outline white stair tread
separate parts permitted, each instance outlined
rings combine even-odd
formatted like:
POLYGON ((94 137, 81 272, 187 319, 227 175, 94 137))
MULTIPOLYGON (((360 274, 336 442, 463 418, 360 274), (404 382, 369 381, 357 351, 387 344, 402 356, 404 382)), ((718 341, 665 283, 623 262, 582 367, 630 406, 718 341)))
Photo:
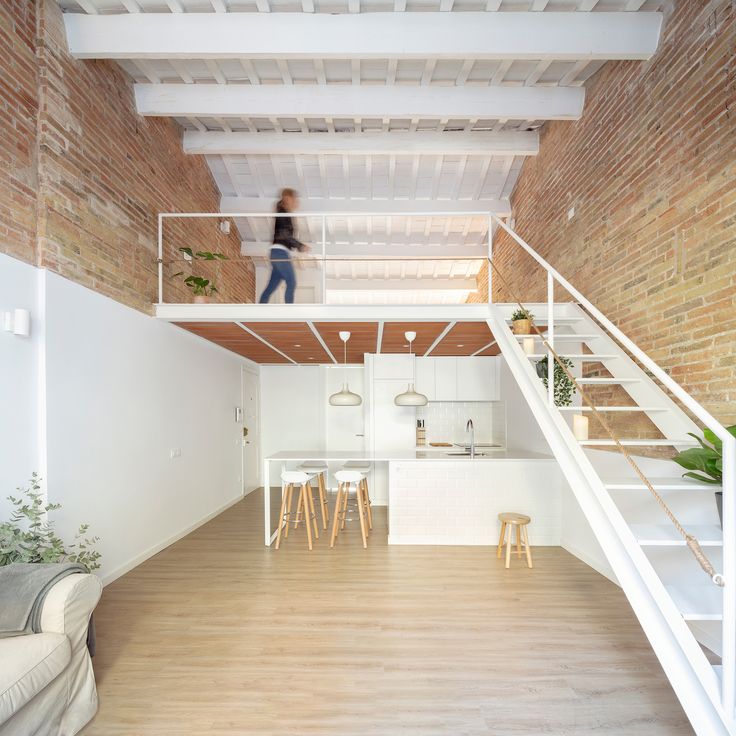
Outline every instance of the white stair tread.
MULTIPOLYGON (((693 440, 651 439, 623 439, 618 442, 624 446, 698 446, 697 442, 693 440)), ((592 439, 579 441, 582 446, 616 446, 616 442, 611 439, 592 439)))
MULTIPOLYGON (((653 477, 648 479, 656 490, 704 490, 711 491, 718 490, 719 486, 712 484, 703 483, 686 478, 664 477, 653 477)), ((612 477, 603 479, 605 487, 609 490, 648 490, 638 477, 612 477)))
POLYGON ((577 383, 581 384, 596 385, 594 384, 605 385, 616 384, 633 383, 637 383, 641 380, 637 378, 626 378, 604 377, 592 377, 590 378, 576 378, 577 383))
MULTIPOLYGON (((610 354, 603 355, 603 354, 564 354, 560 356, 566 358, 573 360, 589 361, 598 362, 603 360, 612 359, 619 357, 618 355, 610 354)), ((531 359, 536 359, 538 360, 547 357, 546 353, 541 354, 528 354, 527 357, 531 359)))
MULTIPOLYGON (((643 546, 686 546, 686 542, 671 524, 631 524, 630 527, 639 544, 643 546)), ((722 546, 723 542, 722 530, 716 525, 685 525, 686 531, 697 539, 701 546, 722 546)))
MULTIPOLYGON (((660 407, 619 406, 595 406, 595 410, 603 412, 605 411, 612 412, 656 412, 667 411, 667 409, 660 407)), ((561 411, 570 411, 579 412, 592 411, 590 407, 586 406, 566 406, 562 407, 556 407, 561 411)))
POLYGON ((702 621, 706 620, 717 621, 722 620, 722 589, 711 583, 696 585, 667 585, 666 588, 673 601, 686 621, 702 621))

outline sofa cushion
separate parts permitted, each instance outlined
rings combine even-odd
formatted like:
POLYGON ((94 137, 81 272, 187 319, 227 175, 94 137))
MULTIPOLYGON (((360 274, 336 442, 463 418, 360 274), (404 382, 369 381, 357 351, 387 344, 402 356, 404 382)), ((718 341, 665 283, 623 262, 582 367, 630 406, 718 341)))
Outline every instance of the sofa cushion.
POLYGON ((0 639, 0 712, 0 724, 6 721, 62 672, 71 660, 71 648, 69 640, 65 635, 57 633, 41 633, 0 639))

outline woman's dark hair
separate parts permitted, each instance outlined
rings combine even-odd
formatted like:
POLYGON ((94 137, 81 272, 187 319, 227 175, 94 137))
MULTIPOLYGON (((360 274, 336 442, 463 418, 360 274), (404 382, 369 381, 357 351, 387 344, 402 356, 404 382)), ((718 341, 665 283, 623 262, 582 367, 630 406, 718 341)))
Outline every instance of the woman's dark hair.
POLYGON ((284 203, 284 199, 288 197, 294 198, 298 198, 298 193, 295 189, 291 188, 283 188, 280 193, 280 198, 277 204, 277 207, 282 207, 284 203))

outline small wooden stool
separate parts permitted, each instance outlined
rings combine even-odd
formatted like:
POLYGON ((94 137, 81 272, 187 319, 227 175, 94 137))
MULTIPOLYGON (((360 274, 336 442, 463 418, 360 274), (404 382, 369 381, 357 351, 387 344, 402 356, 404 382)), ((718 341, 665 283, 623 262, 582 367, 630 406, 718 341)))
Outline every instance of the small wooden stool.
POLYGON ((367 461, 347 461, 342 468, 345 470, 357 470, 365 475, 362 481, 363 487, 363 498, 367 521, 369 530, 372 530, 372 514, 371 501, 369 491, 367 475, 371 469, 371 463, 367 461))
POLYGON ((499 513, 498 518, 501 523, 501 528, 497 551, 497 558, 500 558, 504 544, 506 544, 505 566, 508 570, 510 564, 513 530, 516 529, 516 546, 517 556, 521 557, 523 544, 525 550, 528 567, 532 568, 533 566, 530 547, 528 539, 528 534, 527 527, 531 520, 529 516, 516 513, 499 513), (508 526, 508 539, 505 538, 508 526))
MULTIPOLYGON (((326 482, 328 467, 325 463, 317 461, 306 461, 298 466, 296 470, 316 476, 318 487, 319 504, 321 513, 323 529, 326 531, 329 520, 329 508, 326 496, 327 489, 326 482)), ((301 511, 301 502, 297 511, 301 511)), ((311 490, 311 479, 310 481, 310 492, 311 490)))
POLYGON ((312 539, 312 523, 313 525, 315 538, 319 539, 319 534, 310 482, 314 474, 298 471, 285 471, 280 475, 284 486, 282 492, 282 499, 279 517, 279 524, 275 548, 279 550, 283 528, 284 532, 284 538, 288 538, 289 532, 289 525, 293 524, 297 527, 303 515, 307 534, 308 548, 311 552, 313 546, 312 539), (294 486, 300 486, 298 506, 295 514, 292 510, 292 499, 294 486))
POLYGON ((367 548, 368 525, 367 520, 367 509, 365 477, 363 473, 357 470, 343 470, 334 473, 338 483, 338 490, 333 515, 333 522, 330 547, 334 547, 339 531, 345 527, 346 520, 351 520, 347 513, 351 507, 348 503, 350 494, 351 486, 355 486, 355 506, 352 507, 357 509, 360 523, 363 547, 367 548))

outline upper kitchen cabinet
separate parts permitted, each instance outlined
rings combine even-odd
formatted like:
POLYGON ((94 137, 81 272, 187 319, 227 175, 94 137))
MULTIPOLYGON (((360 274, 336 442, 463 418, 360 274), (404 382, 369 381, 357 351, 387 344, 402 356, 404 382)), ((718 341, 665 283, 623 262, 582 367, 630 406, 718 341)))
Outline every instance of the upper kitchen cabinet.
POLYGON ((495 401, 500 399, 499 377, 500 373, 500 357, 425 357, 416 359, 416 389, 427 396, 430 401, 495 401))

